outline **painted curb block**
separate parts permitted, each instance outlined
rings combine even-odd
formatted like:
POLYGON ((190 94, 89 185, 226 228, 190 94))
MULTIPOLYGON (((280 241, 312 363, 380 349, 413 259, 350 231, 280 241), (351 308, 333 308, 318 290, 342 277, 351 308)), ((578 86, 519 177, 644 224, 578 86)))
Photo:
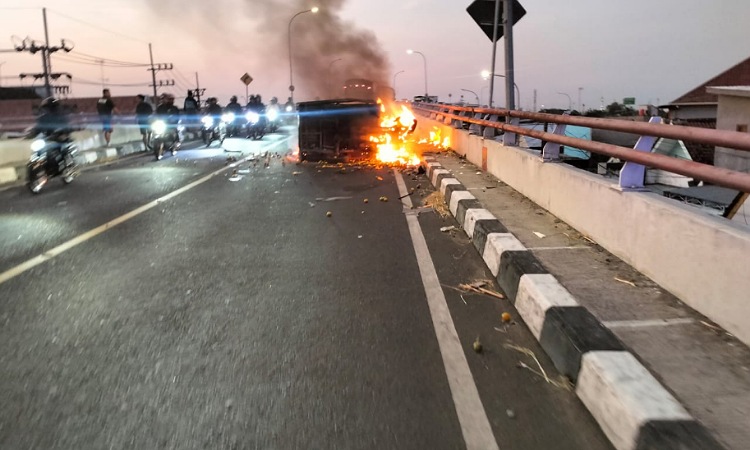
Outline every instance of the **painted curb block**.
POLYGON ((426 174, 436 188, 443 194, 451 212, 471 240, 500 286, 559 371, 576 383, 576 393, 617 450, 673 449, 677 450, 724 449, 705 427, 694 419, 684 408, 623 345, 612 332, 574 298, 536 258, 491 212, 482 208, 480 202, 444 168, 430 156, 424 158, 426 174))

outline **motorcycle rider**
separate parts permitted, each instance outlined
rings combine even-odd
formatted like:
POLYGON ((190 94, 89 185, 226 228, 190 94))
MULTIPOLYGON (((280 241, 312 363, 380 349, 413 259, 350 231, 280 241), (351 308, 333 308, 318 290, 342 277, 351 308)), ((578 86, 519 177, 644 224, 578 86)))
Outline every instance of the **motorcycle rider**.
MULTIPOLYGON (((173 154, 175 153, 175 149, 179 148, 181 139, 178 127, 180 116, 180 109, 174 105, 175 96, 168 93, 162 93, 159 98, 159 104, 155 111, 154 120, 163 120, 166 124, 168 129, 173 135, 175 141, 173 150, 173 154)), ((157 158, 161 160, 161 155, 157 158)))
POLYGON ((278 101, 277 97, 272 97, 269 104, 265 109, 271 131, 271 132, 275 132, 279 126, 279 122, 281 115, 281 110, 278 101))
POLYGON ((67 115, 62 109, 59 100, 53 97, 48 97, 43 100, 40 105, 40 114, 37 118, 35 126, 29 132, 27 137, 31 138, 41 133, 48 136, 57 131, 72 131, 71 125, 67 115))
POLYGON ((212 117, 216 121, 220 120, 223 110, 221 106, 217 103, 217 98, 213 97, 207 98, 207 105, 205 111, 205 115, 212 117))
POLYGON ((184 115, 186 116, 187 124, 188 126, 193 127, 197 124, 198 120, 198 115, 200 110, 198 101, 194 97, 193 91, 189 90, 187 92, 187 96, 184 101, 183 108, 184 115))
POLYGON ((241 105, 237 102, 237 96, 232 96, 230 99, 230 103, 228 103, 224 110, 225 112, 234 114, 234 120, 230 123, 227 124, 228 133, 230 136, 234 136, 238 134, 240 117, 242 114, 243 109, 241 105))

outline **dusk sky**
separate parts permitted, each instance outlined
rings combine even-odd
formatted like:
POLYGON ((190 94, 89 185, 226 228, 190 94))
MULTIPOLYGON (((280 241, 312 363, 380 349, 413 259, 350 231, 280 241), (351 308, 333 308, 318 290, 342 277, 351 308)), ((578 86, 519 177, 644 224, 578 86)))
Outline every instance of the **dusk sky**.
MULTIPOLYGON (((287 48, 287 23, 295 13, 318 4, 322 12, 299 15, 293 22, 292 37, 296 101, 320 96, 347 77, 368 74, 389 84, 398 70, 396 88, 399 99, 424 93, 423 61, 419 55, 407 55, 410 47, 426 55, 429 93, 444 101, 475 98, 461 89, 475 90, 485 104, 488 90, 479 73, 490 66, 492 44, 466 13, 469 0, 217 0, 209 1, 159 0, 49 0, 43 3, 32 0, 0 0, 0 49, 11 49, 13 35, 44 41, 41 7, 46 6, 51 44, 56 46, 62 37, 75 43, 73 52, 53 55, 53 71, 73 74, 72 96, 99 96, 103 80, 116 96, 150 92, 150 74, 142 67, 119 67, 108 61, 103 65, 94 62, 99 58, 137 63, 148 63, 148 42, 153 44, 155 62, 174 63, 175 71, 158 73, 158 79, 174 79, 177 85, 170 90, 179 96, 194 85, 197 71, 202 86, 223 105, 233 93, 244 98, 245 88, 238 78, 247 71, 254 78, 249 92, 262 94, 264 101, 275 95, 283 102, 288 95, 289 67, 287 48)), ((668 102, 750 56, 749 0, 570 0, 521 0, 528 14, 514 27, 516 79, 523 109, 532 109, 533 91, 537 90, 537 107, 568 107, 568 94, 577 108, 579 87, 587 109, 635 96, 638 104, 668 102)), ((26 53, 0 53, 2 86, 19 85, 18 73, 41 72, 41 55, 26 53)), ((503 40, 498 41, 497 73, 504 73, 503 40)), ((504 89, 497 85, 495 101, 504 104, 504 89)))

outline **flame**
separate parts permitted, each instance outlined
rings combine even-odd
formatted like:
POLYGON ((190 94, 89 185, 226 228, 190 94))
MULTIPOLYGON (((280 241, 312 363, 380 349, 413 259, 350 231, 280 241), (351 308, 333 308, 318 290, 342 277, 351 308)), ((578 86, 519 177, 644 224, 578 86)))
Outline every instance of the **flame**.
POLYGON ((448 149, 450 146, 450 138, 447 136, 443 138, 441 135, 441 131, 436 125, 430 133, 429 143, 436 147, 444 149, 448 149))
POLYGON ((421 160, 418 154, 412 150, 413 142, 408 137, 414 130, 416 126, 416 119, 412 111, 403 104, 398 108, 394 105, 387 105, 378 99, 381 111, 380 134, 370 136, 370 141, 376 143, 377 149, 376 160, 383 163, 404 165, 411 166, 420 164, 421 160))

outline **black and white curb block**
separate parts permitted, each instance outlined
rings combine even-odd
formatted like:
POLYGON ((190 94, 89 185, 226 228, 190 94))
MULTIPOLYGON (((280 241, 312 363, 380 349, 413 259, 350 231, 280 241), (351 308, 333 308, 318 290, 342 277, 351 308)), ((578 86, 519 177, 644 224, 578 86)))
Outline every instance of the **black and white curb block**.
POLYGON ((444 197, 451 212, 469 237, 500 286, 559 371, 575 383, 577 395, 617 450, 667 449, 704 450, 723 448, 650 373, 623 345, 615 335, 574 298, 519 240, 489 211, 483 208, 475 197, 444 168, 430 156, 424 158, 427 176, 444 197))

